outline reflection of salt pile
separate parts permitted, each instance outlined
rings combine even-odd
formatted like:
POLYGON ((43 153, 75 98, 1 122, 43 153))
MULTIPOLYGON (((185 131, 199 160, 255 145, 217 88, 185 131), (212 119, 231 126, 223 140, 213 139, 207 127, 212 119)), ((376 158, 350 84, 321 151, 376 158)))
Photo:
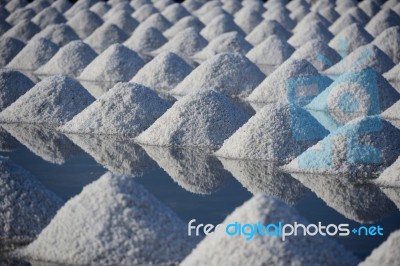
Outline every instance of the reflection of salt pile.
POLYGON ((389 9, 383 9, 373 17, 365 27, 365 28, 372 36, 376 37, 387 28, 400 25, 400 17, 393 10, 389 9))
POLYGON ((306 111, 293 105, 279 103, 268 105, 258 112, 245 124, 224 142, 222 147, 216 153, 217 156, 228 158, 263 160, 278 162, 283 162, 294 159, 297 156, 328 134, 328 132, 306 111))
POLYGON ((121 43, 125 41, 129 36, 124 32, 117 26, 114 24, 106 22, 101 26, 94 31, 90 36, 85 39, 85 42, 88 44, 99 54, 110 47, 113 44, 121 43))
POLYGON ((69 19, 67 24, 76 32, 81 39, 83 39, 87 37, 92 34, 95 30, 103 24, 103 20, 97 15, 93 12, 84 9, 75 14, 71 19, 69 19))
POLYGON ((84 80, 97 81, 129 81, 137 72, 144 65, 144 61, 141 59, 137 53, 120 44, 113 44, 107 49, 92 61, 82 72, 78 78, 84 80))
MULTIPOLYGON (((250 241, 246 240, 247 236, 241 235, 230 236, 222 230, 206 237, 181 264, 182 266, 189 265, 267 265, 271 264, 278 265, 357 265, 357 259, 340 245, 329 238, 317 235, 312 237, 301 235, 287 237, 284 241, 278 236, 269 237, 256 234, 250 241)), ((294 210, 279 200, 271 198, 261 194, 258 194, 238 208, 224 220, 223 224, 226 225, 233 223, 246 224, 255 224, 261 221, 262 224, 272 221, 279 221, 285 224, 289 224, 300 223, 305 224, 309 223, 294 210)), ((274 229, 266 229, 274 235, 274 229)))
POLYGON ((374 180, 375 183, 382 186, 396 187, 400 187, 400 156, 393 164, 386 169, 384 171, 378 178, 374 180))
POLYGON ((40 37, 45 38, 51 41, 61 47, 74 40, 79 40, 79 37, 71 27, 63 23, 59 24, 56 24, 47 26, 46 28, 34 36, 34 38, 38 38, 40 37))
POLYGON ((172 149, 167 147, 143 146, 143 147, 150 157, 157 162, 162 169, 167 172, 170 177, 183 188, 188 191, 197 194, 201 194, 208 195, 213 193, 220 189, 230 179, 230 175, 223 168, 220 162, 206 150, 198 149, 172 149))
POLYGON ((221 92, 227 95, 248 95, 265 77, 263 73, 248 59, 243 55, 232 53, 222 53, 206 61, 191 72, 171 93, 177 95, 185 95, 194 92, 200 91, 208 88, 212 88, 221 92))
POLYGON ((297 31, 288 41, 288 43, 295 47, 299 47, 305 43, 312 40, 318 40, 327 43, 334 37, 322 23, 316 23, 318 24, 313 24, 309 27, 306 28, 302 30, 297 31))
POLYGON ((359 47, 367 44, 373 41, 373 37, 358 23, 354 23, 344 29, 339 33, 329 42, 329 46, 331 47, 341 54, 349 54, 359 47))
POLYGON ((391 27, 387 29, 380 34, 376 37, 373 43, 389 56, 395 64, 399 64, 400 62, 400 26, 395 26, 397 27, 391 27))
POLYGON ((47 126, 58 126, 65 123, 91 103, 94 99, 78 82, 69 78, 62 76, 53 76, 43 80, 37 84, 12 104, 0 113, 0 121, 7 123, 24 123, 43 124, 47 126))
POLYGON ((147 54, 162 46, 168 41, 158 29, 151 27, 148 28, 136 29, 129 39, 124 42, 125 46, 139 53, 147 54))
POLYGON ((5 70, 0 70, 0 111, 4 110, 7 107, 18 99, 22 95, 28 91, 28 90, 34 86, 34 83, 27 77, 21 73, 17 71, 11 70, 7 70, 3 69, 5 70))
POLYGON ((33 17, 31 21, 36 24, 43 29, 52 24, 62 23, 66 22, 66 20, 63 15, 54 8, 53 7, 49 7, 43 10, 34 17, 33 17))
POLYGON ((63 47, 44 65, 34 72, 37 74, 47 74, 45 75, 54 74, 62 74, 74 77, 77 77, 83 70, 93 59, 97 57, 96 52, 88 45, 81 41, 72 41, 63 47))
POLYGON ((233 20, 232 16, 225 14, 221 14, 212 19, 200 33, 209 41, 222 34, 227 32, 236 31, 240 34, 244 35, 245 37, 245 34, 242 29, 241 30, 239 26, 237 26, 233 20))
POLYGON ((151 126, 135 139, 140 143, 159 146, 198 146, 215 148, 220 146, 224 140, 234 133, 239 127, 245 123, 248 118, 235 104, 222 94, 214 90, 205 90, 197 93, 187 95, 178 101, 163 115, 151 126), (197 125, 195 128, 191 125, 197 125))
POLYGON ((53 193, 48 190, 31 174, 14 163, 10 159, 0 156, 0 170, 2 174, 0 176, 0 192, 2 199, 0 206, 0 244, 15 243, 24 244, 33 240, 50 221, 58 209, 62 205, 62 201, 53 193))
POLYGON ((226 169, 246 188, 253 194, 263 193, 269 196, 277 198, 288 204, 293 205, 306 195, 307 190, 300 182, 290 176, 289 174, 276 172, 275 165, 271 164, 271 163, 253 160, 235 160, 220 158, 220 160, 226 169))
POLYGON ((246 40, 253 45, 256 45, 260 43, 272 35, 276 35, 280 37, 282 40, 286 40, 290 38, 291 34, 276 21, 274 20, 270 20, 272 21, 264 21, 262 22, 253 29, 253 31, 246 36, 246 40))
POLYGON ((13 27, 6 32, 3 36, 7 36, 15 38, 25 42, 29 41, 34 35, 41 31, 40 27, 33 23, 28 20, 23 20, 13 27))
POLYGON ((135 136, 146 129, 168 109, 170 105, 147 87, 134 83, 118 83, 116 85, 59 129, 63 132, 70 133, 103 134, 110 134, 135 136))
POLYGON ((169 52, 165 52, 160 54, 138 71, 136 75, 131 79, 131 82, 135 82, 146 86, 152 89, 162 91, 167 91, 171 90, 187 76, 193 69, 187 62, 177 55, 169 52))
POLYGON ((19 250, 18 254, 35 260, 50 261, 65 264, 108 264, 131 265, 160 264, 172 264, 177 263, 187 255, 196 243, 196 239, 187 237, 186 226, 176 215, 173 211, 161 203, 152 195, 140 185, 136 183, 132 177, 118 176, 108 172, 94 182, 84 188, 81 193, 70 200, 60 209, 52 221, 42 232, 36 240, 25 248, 19 250))
POLYGON ((186 29, 191 27, 195 29, 196 31, 200 32, 204 25, 199 19, 195 17, 190 15, 191 16, 186 16, 181 19, 164 32, 163 33, 167 38, 171 38, 173 37, 180 32, 186 29))

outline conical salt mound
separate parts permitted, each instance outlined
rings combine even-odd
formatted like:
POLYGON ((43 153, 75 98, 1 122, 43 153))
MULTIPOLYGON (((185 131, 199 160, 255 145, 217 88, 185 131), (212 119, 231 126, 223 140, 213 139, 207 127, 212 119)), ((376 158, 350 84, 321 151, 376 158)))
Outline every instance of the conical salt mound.
POLYGON ((151 126, 137 137, 135 141, 144 144, 159 146, 191 146, 217 148, 221 145, 223 141, 235 132, 239 127, 245 123, 248 118, 238 107, 225 96, 214 90, 204 90, 200 92, 187 95, 178 101, 163 115, 151 126), (199 127, 193 127, 196 123, 199 127))
POLYGON ((358 23, 354 23, 344 29, 339 33, 329 42, 329 46, 336 50, 340 54, 344 57, 351 53, 358 48, 369 43, 375 39, 358 23))
POLYGON ((357 23, 363 25, 363 23, 351 15, 350 14, 346 14, 337 19, 329 28, 330 32, 331 32, 335 35, 339 34, 342 31, 349 26, 355 23, 357 23))
POLYGON ((168 7, 169 6, 175 3, 173 0, 162 0, 160 1, 154 1, 154 5, 158 10, 162 11, 168 7))
POLYGON ((4 36, 0 38, 0 67, 4 67, 25 47, 25 43, 19 40, 12 37, 4 36))
POLYGON ((152 91, 148 88, 135 83, 119 83, 107 92, 68 122, 58 129, 65 133, 105 134, 112 135, 126 135, 134 137, 146 129, 158 119, 170 107, 169 103, 158 97, 156 93, 152 91))
POLYGON ((140 24, 135 31, 140 30, 142 30, 146 28, 153 27, 157 29, 162 32, 166 30, 171 27, 172 24, 163 16, 159 13, 155 13, 142 22, 140 24))
POLYGON ((118 27, 129 36, 136 28, 139 24, 127 11, 123 10, 121 10, 108 19, 106 22, 109 23, 116 25, 118 27))
POLYGON ((96 3, 100 1, 97 0, 81 0, 77 2, 70 8, 64 13, 65 17, 69 19, 73 17, 74 15, 83 10, 87 10, 96 3))
POLYGON ((317 12, 319 13, 326 19, 331 23, 333 23, 341 16, 335 11, 334 6, 330 5, 326 6, 326 7, 319 11, 317 12))
POLYGON ((55 55, 58 50, 58 46, 50 41, 46 39, 42 38, 38 38, 29 42, 11 61, 6 67, 14 69, 31 70, 35 70, 46 63, 55 55))
POLYGON ((388 81, 400 81, 400 63, 398 64, 388 71, 383 75, 388 81))
POLYGON ((96 52, 88 45, 81 41, 73 41, 68 44, 60 49, 47 63, 34 72, 36 74, 43 75, 50 75, 61 74, 73 77, 77 77, 91 61, 93 61, 97 56, 96 52))
POLYGON ((176 23, 164 32, 162 34, 168 38, 172 38, 180 32, 186 29, 191 27, 195 29, 195 30, 199 32, 204 28, 204 24, 197 18, 193 16, 189 15, 191 16, 186 16, 181 19, 176 23))
POLYGON ((72 3, 71 3, 67 0, 57 0, 53 2, 51 6, 57 10, 61 13, 65 13, 68 9, 72 7, 72 3))
POLYGON ((15 38, 20 40, 24 42, 28 42, 34 35, 41 31, 40 27, 33 23, 28 20, 23 20, 13 27, 6 32, 3 36, 6 36, 15 38))
POLYGON ((8 107, 0 113, 0 121, 7 123, 20 123, 43 124, 51 127, 63 124, 68 121, 86 107, 95 99, 76 81, 63 76, 52 76, 41 81, 8 107))
POLYGON ((61 47, 67 44, 72 41, 81 39, 79 37, 72 28, 64 23, 60 23, 62 24, 56 24, 47 26, 44 30, 41 31, 32 38, 39 38, 39 37, 48 39, 60 47, 61 47))
POLYGON ((183 6, 177 3, 170 5, 164 9, 161 13, 166 19, 172 23, 176 23, 177 22, 181 19, 186 16, 189 16, 190 14, 183 6))
POLYGON ((246 55, 251 61, 257 65, 264 74, 268 75, 272 73, 273 71, 290 57, 294 51, 294 48, 286 42, 286 41, 275 35, 272 35, 249 51, 246 55))
POLYGON ((377 36, 373 42, 373 44, 374 44, 378 47, 391 58, 394 63, 396 64, 400 63, 400 26, 394 26, 396 27, 391 27, 382 32, 378 37, 377 36))
POLYGON ((130 15, 131 14, 135 11, 134 10, 127 1, 121 1, 119 2, 114 4, 110 3, 112 7, 102 18, 106 21, 109 20, 114 17, 115 17, 122 12, 120 11, 125 12, 130 15))
POLYGON ((62 204, 62 200, 53 193, 48 190, 31 174, 14 163, 8 158, 0 156, 0 167, 1 171, 0 180, 0 190, 2 197, 2 203, 0 206, 0 243, 5 245, 10 244, 25 244, 35 239, 41 231, 50 221, 62 204))
POLYGON ((208 12, 199 16, 200 21, 205 24, 207 24, 211 21, 216 17, 222 15, 232 17, 233 20, 233 17, 229 14, 220 6, 214 8, 208 12))
POLYGON ((207 1, 199 0, 187 0, 183 2, 182 5, 183 6, 189 11, 194 13, 197 10, 207 1))
POLYGON ((99 27, 103 24, 103 20, 97 15, 95 13, 88 10, 81 10, 70 19, 69 19, 67 23, 78 35, 81 39, 84 39, 90 35, 99 27))
POLYGON ((4 69, 5 70, 0 70, 0 111, 4 110, 7 107, 18 99, 22 95, 28 91, 28 90, 34 86, 34 83, 27 77, 21 73, 17 71, 4 69))
POLYGON ((278 68, 261 83, 254 90, 246 99, 251 102, 271 103, 272 102, 288 102, 297 104, 302 106, 308 103, 316 96, 333 82, 329 79, 320 75, 317 70, 306 60, 288 60, 278 68))
POLYGON ((160 31, 152 27, 147 28, 136 29, 129 39, 124 42, 125 46, 137 52, 147 54, 155 50, 163 45, 168 42, 168 39, 164 37, 160 31))
POLYGON ((285 162, 289 162, 320 140, 330 133, 322 127, 308 112, 291 104, 277 103, 268 105, 259 111, 245 124, 235 132, 232 136, 225 140, 223 146, 215 154, 220 157, 235 159, 256 160, 263 160, 280 163, 285 162))
POLYGON ((165 52, 160 54, 138 71, 136 75, 131 79, 131 82, 139 83, 152 89, 160 91, 169 91, 176 87, 184 78, 192 72, 193 68, 184 60, 176 54, 169 52, 165 52))
POLYGON ((236 32, 228 32, 221 35, 215 38, 202 50, 192 57, 199 62, 202 62, 211 58, 218 54, 225 53, 236 53, 245 54, 253 48, 252 45, 247 42, 242 35, 236 32))
POLYGON ((400 25, 400 16, 390 9, 383 9, 373 17, 370 21, 365 27, 365 28, 372 36, 376 37, 386 29, 391 27, 400 25))
POLYGON ((205 37, 208 41, 210 41, 215 38, 222 34, 227 32, 236 31, 244 36, 246 35, 240 27, 236 25, 232 17, 232 16, 223 14, 214 18, 207 24, 205 28, 200 31, 201 35, 205 37))
POLYGON ((312 40, 318 40, 327 43, 334 37, 322 23, 316 23, 318 24, 313 24, 309 27, 302 30, 297 31, 288 41, 288 43, 292 45, 294 47, 299 47, 305 43, 312 40))
POLYGON ((93 81, 110 81, 114 82, 119 81, 128 81, 136 74, 138 70, 144 66, 144 62, 137 53, 127 48, 123 45, 119 44, 113 44, 106 50, 93 60, 82 72, 79 77, 80 80, 93 81))
POLYGON ((111 6, 106 2, 100 1, 102 2, 98 2, 92 6, 91 6, 89 10, 93 12, 99 16, 99 17, 103 17, 111 8, 111 6))
POLYGON ((378 1, 374 1, 370 0, 372 1, 361 1, 358 6, 362 10, 371 18, 377 14, 380 10, 380 5, 378 1))
POLYGON ((49 7, 43 10, 34 17, 33 17, 31 21, 36 24, 43 29, 48 26, 52 24, 64 23, 66 20, 63 15, 54 8, 53 7, 49 7))
POLYGON ((369 22, 370 18, 361 8, 354 6, 346 11, 342 16, 348 14, 349 14, 361 22, 361 24, 365 25, 369 22))
POLYGON ((236 13, 235 12, 234 19, 235 23, 247 34, 249 34, 259 23, 263 21, 263 18, 259 11, 258 11, 254 9, 250 6, 246 6, 241 9, 241 10, 236 13))
POLYGON ((22 8, 28 5, 28 1, 24 0, 10 0, 5 6, 6 9, 11 13, 20 8, 22 8))
POLYGON ((282 9, 278 8, 268 12, 267 10, 267 15, 263 15, 266 20, 275 20, 279 22, 284 28, 288 30, 292 30, 294 27, 296 23, 290 18, 289 13, 287 10, 288 9, 282 9))
POLYGON ((379 247, 375 248, 372 252, 364 261, 359 264, 361 266, 371 266, 376 265, 395 266, 400 260, 400 256, 398 252, 397 252, 400 246, 400 229, 391 233, 385 242, 382 243, 379 247))
POLYGON ((309 7, 302 6, 290 13, 290 18, 295 21, 299 23, 302 20, 311 12, 309 8, 309 7))
POLYGON ((111 45, 124 42, 129 36, 124 32, 117 26, 114 24, 106 22, 101 26, 94 31, 90 36, 85 39, 85 43, 89 44, 95 51, 99 54, 108 49, 111 45))
POLYGON ((28 4, 25 8, 30 8, 34 10, 37 13, 41 12, 41 11, 50 6, 50 5, 49 1, 45 0, 36 0, 38 1, 34 1, 28 4))
POLYGON ((210 12, 213 9, 221 6, 221 2, 215 1, 204 1, 204 2, 201 7, 197 9, 194 13, 196 16, 200 16, 210 12))
POLYGON ((328 237, 324 237, 320 235, 310 236, 305 236, 301 234, 289 236, 284 239, 277 233, 277 221, 287 224, 301 223, 306 225, 309 223, 294 210, 279 200, 267 196, 263 194, 257 194, 235 210, 224 220, 222 228, 204 239, 180 265, 184 266, 191 265, 250 265, 286 265, 290 264, 299 265, 356 265, 359 260, 355 257, 342 246, 328 237), (234 231, 228 225, 237 223, 240 225, 250 224, 254 225, 260 222, 262 225, 267 226, 270 222, 274 225, 272 230, 267 227, 266 231, 271 235, 253 234, 251 240, 248 235, 228 235, 225 230, 234 231))
POLYGON ((132 14, 132 17, 136 19, 137 21, 142 22, 152 15, 159 12, 152 4, 147 4, 143 5, 132 14))
POLYGON ((330 26, 330 22, 317 12, 311 12, 301 20, 293 30, 294 33, 301 31, 303 31, 311 27, 312 27, 313 24, 316 24, 321 23, 324 27, 328 28, 330 26))
POLYGON ((24 9, 19 9, 17 10, 13 13, 8 16, 5 21, 11 25, 16 25, 19 21, 24 20, 31 20, 36 14, 37 13, 33 10, 29 8, 22 8, 24 9))
POLYGON ((145 265, 152 264, 177 264, 187 255, 196 244, 196 238, 188 237, 186 226, 183 221, 178 218, 174 212, 160 202, 131 177, 120 176, 107 172, 96 181, 84 187, 81 193, 71 199, 60 209, 55 217, 34 242, 17 252, 18 254, 31 259, 43 261, 50 261, 65 264, 77 264, 81 265, 94 263, 99 264, 145 265))
POLYGON ((264 21, 254 28, 253 31, 246 36, 246 40, 254 46, 262 42, 270 36, 275 35, 279 36, 282 40, 286 40, 290 38, 291 37, 291 33, 284 28, 277 21, 273 20, 269 21, 264 21))
POLYGON ((377 175, 392 164, 393 164, 400 154, 400 130, 378 116, 370 116, 353 120, 330 134, 322 140, 299 156, 294 160, 284 167, 285 171, 326 174, 344 174, 352 176, 372 176, 377 175))
POLYGON ((222 53, 206 61, 191 72, 171 93, 175 95, 186 95, 193 92, 201 91, 208 88, 212 88, 229 96, 236 95, 246 96, 260 83, 264 80, 265 76, 252 62, 243 55, 232 53, 222 53))
POLYGON ((375 183, 381 186, 394 187, 400 187, 400 160, 400 156, 393 164, 383 171, 383 172, 378 178, 374 180, 374 184, 375 183))

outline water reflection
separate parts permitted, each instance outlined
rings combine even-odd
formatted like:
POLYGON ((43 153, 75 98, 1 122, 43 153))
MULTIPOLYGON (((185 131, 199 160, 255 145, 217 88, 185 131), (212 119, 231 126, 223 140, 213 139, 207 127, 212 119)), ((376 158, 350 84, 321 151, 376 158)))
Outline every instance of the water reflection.
POLYGON ((9 133, 3 128, 0 125, 0 151, 3 152, 10 152, 16 150, 20 145, 20 143, 9 133))

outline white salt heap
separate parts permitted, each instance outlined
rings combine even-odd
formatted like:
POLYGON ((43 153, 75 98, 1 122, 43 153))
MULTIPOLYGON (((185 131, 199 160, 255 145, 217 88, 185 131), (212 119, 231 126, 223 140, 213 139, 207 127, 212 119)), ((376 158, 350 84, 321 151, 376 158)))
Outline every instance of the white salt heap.
POLYGON ((69 19, 71 18, 81 11, 86 10, 87 10, 96 3, 100 1, 96 0, 81 0, 79 1, 78 1, 70 8, 65 12, 64 16, 69 19))
POLYGON ((41 12, 41 11, 50 6, 50 3, 46 0, 36 0, 38 1, 33 1, 27 5, 26 6, 25 8, 30 8, 34 10, 37 13, 41 12))
POLYGON ((11 61, 7 66, 7 68, 29 70, 35 70, 49 61, 58 50, 58 46, 50 41, 46 39, 42 38, 35 39, 29 42, 11 61))
POLYGON ((68 44, 60 49, 47 63, 35 71, 35 74, 41 74, 50 75, 61 74, 73 77, 77 77, 90 62, 94 60, 97 56, 96 52, 88 45, 81 41, 73 41, 68 44))
POLYGON ((7 17, 5 21, 11 25, 16 25, 19 21, 24 20, 31 20, 36 14, 36 12, 29 8, 22 8, 24 9, 19 9, 12 13, 7 17))
POLYGON ((388 28, 376 37, 373 43, 389 56, 395 64, 399 64, 400 62, 400 25, 397 26, 388 28))
POLYGON ((290 18, 289 13, 287 10, 288 9, 282 9, 278 8, 268 12, 267 10, 267 13, 264 13, 264 18, 267 20, 275 20, 281 24, 284 28, 288 30, 292 30, 294 27, 296 23, 290 18))
POLYGON ((291 37, 291 33, 284 28, 277 21, 273 20, 269 21, 264 21, 260 23, 257 27, 255 27, 253 31, 246 36, 246 40, 254 46, 260 43, 272 35, 276 35, 280 37, 282 40, 286 40, 290 38, 291 37))
POLYGON ((147 54, 155 50, 163 45, 168 42, 168 39, 164 37, 162 33, 157 29, 153 27, 145 28, 136 29, 129 39, 122 43, 127 47, 137 52, 147 54))
POLYGON ((108 19, 107 20, 106 22, 109 23, 113 24, 117 26, 129 36, 136 28, 139 24, 127 11, 123 10, 121 10, 108 19))
POLYGON ((71 9, 72 3, 67 0, 56 0, 50 5, 54 8, 56 9, 61 13, 65 13, 70 7, 71 9))
POLYGON ((330 32, 331 32, 335 35, 339 34, 340 32, 349 26, 355 23, 357 23, 361 25, 363 25, 363 23, 350 14, 346 14, 337 19, 329 28, 330 32))
POLYGON ((400 128, 400 101, 398 101, 382 113, 382 117, 390 122, 397 127, 400 128))
POLYGON ((100 1, 102 2, 98 2, 92 6, 91 6, 89 10, 93 12, 99 16, 99 17, 103 17, 111 8, 111 6, 106 2, 100 1))
POLYGON ((15 101, 22 95, 28 91, 28 90, 34 86, 34 84, 28 77, 17 71, 4 69, 0 71, 0 111, 4 110, 7 107, 15 101))
POLYGON ((139 70, 135 76, 131 80, 131 82, 139 83, 152 89, 160 91, 169 91, 176 87, 184 78, 192 72, 193 68, 184 60, 176 54, 169 52, 165 52, 160 54, 152 60, 139 70))
POLYGON ((231 15, 226 12, 221 6, 218 6, 209 11, 204 14, 198 16, 198 17, 202 23, 207 24, 211 21, 216 17, 221 15, 225 15, 231 17, 231 15))
POLYGON ((62 204, 61 199, 47 189, 32 175, 24 169, 15 164, 9 158, 0 156, 0 169, 2 174, 0 176, 0 192, 2 196, 2 201, 0 205, 0 243, 7 245, 7 243, 21 244, 25 244, 30 241, 34 240, 44 227, 48 225, 54 215, 62 204))
POLYGON ((137 53, 120 44, 113 44, 106 50, 93 60, 82 72, 78 78, 82 80, 93 81, 128 81, 136 74, 138 70, 144 66, 144 62, 137 53))
POLYGON ((318 13, 312 12, 310 12, 307 16, 302 19, 293 30, 294 33, 301 31, 302 32, 306 31, 307 29, 312 27, 313 24, 321 23, 324 27, 328 28, 330 26, 330 22, 323 17, 323 16, 318 13))
POLYGON ((385 73, 384 74, 383 76, 389 81, 400 81, 400 64, 398 64, 391 69, 385 73))
POLYGON ((161 13, 164 17, 172 23, 175 23, 181 19, 186 16, 189 16, 190 14, 183 6, 177 3, 173 4, 172 4, 165 8, 161 13))
POLYGON ((394 12, 390 9, 382 9, 380 12, 375 15, 365 27, 365 28, 372 36, 376 37, 380 34, 386 29, 391 27, 400 25, 400 16, 394 12))
POLYGON ((189 265, 271 265, 269 264, 279 265, 356 265, 358 260, 342 246, 328 237, 319 235, 313 236, 304 236, 300 234, 296 236, 289 236, 283 241, 280 236, 263 236, 259 234, 254 235, 250 241, 246 240, 247 236, 241 235, 229 236, 225 231, 225 227, 229 224, 237 223, 242 224, 256 224, 260 222, 263 224, 272 221, 279 221, 285 224, 291 224, 298 223, 307 224, 309 223, 294 210, 279 200, 267 196, 263 194, 258 194, 234 210, 223 222, 224 226, 220 230, 213 234, 206 237, 191 253, 180 265, 184 266, 189 265))
POLYGON ((174 2, 173 0, 161 0, 159 1, 154 1, 154 5, 158 10, 162 11, 168 7, 169 6, 175 3, 174 2))
POLYGON ((125 12, 130 15, 134 12, 133 8, 125 1, 121 1, 121 2, 115 4, 111 4, 111 9, 102 17, 104 21, 106 21, 114 17, 118 16, 121 12, 125 12))
POLYGON ((16 101, 0 113, 0 121, 7 123, 20 123, 43 124, 47 126, 59 126, 69 120, 91 103, 94 99, 78 82, 64 76, 53 76, 42 80, 16 101))
POLYGON ((155 13, 149 17, 144 21, 140 23, 140 24, 135 31, 139 30, 143 30, 145 28, 153 27, 157 29, 162 32, 166 30, 171 27, 172 24, 163 16, 159 13, 155 13))
POLYGON ((321 23, 316 23, 318 24, 313 24, 309 27, 302 30, 297 31, 290 39, 289 37, 288 43, 292 45, 294 47, 299 47, 305 43, 312 40, 318 40, 327 43, 334 37, 330 31, 321 23))
POLYGON ((340 16, 335 10, 333 6, 332 5, 328 5, 323 9, 317 12, 319 13, 326 19, 331 23, 334 23, 340 16))
POLYGON ((26 6, 28 4, 27 0, 10 0, 5 6, 6 9, 11 13, 18 9, 18 8, 22 8, 26 6))
POLYGON ((28 42, 34 35, 41 31, 40 27, 39 27, 35 24, 27 20, 23 20, 13 27, 6 32, 3 36, 6 36, 15 38, 20 40, 24 42, 28 42))
POLYGON ((115 86, 60 128, 58 129, 65 133, 103 134, 128 135, 134 137, 146 129, 158 119, 171 105, 159 97, 156 93, 152 91, 148 88, 136 83, 117 83, 115 86))
POLYGON ((55 8, 52 7, 48 7, 36 15, 31 21, 36 24, 43 29, 48 26, 52 24, 64 23, 66 20, 62 14, 58 12, 55 8))
POLYGON ((125 41, 129 36, 124 32, 117 26, 111 23, 106 22, 98 28, 88 37, 84 41, 88 44, 99 54, 100 54, 107 49, 113 44, 121 43, 125 41))
POLYGON ((246 96, 260 83, 264 80, 265 76, 252 62, 243 55, 234 53, 224 53, 215 56, 203 63, 191 72, 171 93, 175 95, 186 95, 193 92, 201 91, 205 89, 212 88, 229 96, 236 95, 246 96))
POLYGON ((298 22, 299 22, 305 18, 311 11, 310 11, 309 7, 304 6, 300 6, 299 8, 290 13, 290 18, 295 21, 298 22))
POLYGON ((222 14, 214 18, 207 24, 205 28, 200 31, 201 35, 205 37, 208 41, 210 41, 220 35, 227 32, 236 31, 241 34, 245 36, 246 35, 240 27, 236 25, 233 19, 230 15, 226 15, 222 14))
POLYGON ((197 9, 199 9, 202 5, 206 3, 206 1, 202 0, 187 0, 183 2, 182 5, 183 6, 189 11, 194 13, 197 9))
MULTIPOLYGON (((82 10, 72 16, 72 18, 68 20, 67 24, 76 32, 81 39, 84 39, 90 35, 99 27, 103 24, 103 20, 97 15, 95 13, 88 10, 82 10)), ((69 11, 72 10, 71 8, 69 11)))
POLYGON ((275 35, 272 35, 264 41, 259 44, 249 51, 246 55, 251 61, 257 65, 264 74, 268 75, 272 73, 276 67, 280 65, 284 62, 291 56, 295 49, 284 40, 279 37, 275 35))
POLYGON ((4 67, 25 47, 25 43, 17 39, 10 37, 6 36, 2 36, 1 38, 0 36, 0 67, 4 67))
POLYGON ((193 16, 189 15, 191 16, 186 16, 181 19, 163 33, 163 35, 167 37, 168 38, 172 38, 178 34, 180 32, 186 29, 191 27, 195 29, 196 31, 200 32, 203 27, 204 29, 204 24, 197 18, 193 16))
POLYGON ((137 142, 144 144, 159 146, 191 146, 216 148, 220 146, 224 140, 234 133, 237 129, 247 121, 248 116, 239 109, 235 104, 222 94, 214 90, 203 90, 201 92, 190 94, 177 101, 174 105, 151 126, 136 138, 137 142), (191 125, 197 125, 195 128, 191 125))
POLYGON ((353 7, 349 9, 344 13, 343 12, 342 16, 348 14, 349 14, 361 22, 361 24, 365 25, 369 22, 370 18, 361 8, 357 7, 353 7))
POLYGON ((364 0, 366 1, 361 1, 358 6, 361 9, 371 18, 377 14, 380 10, 380 6, 379 1, 375 1, 371 0, 370 1, 364 0))
POLYGON ((259 11, 258 11, 254 9, 250 6, 244 6, 243 8, 234 15, 234 22, 247 34, 249 34, 259 23, 263 21, 263 18, 259 11))
POLYGON ((177 264, 187 255, 196 244, 197 240, 187 236, 186 224, 176 216, 174 212, 160 202, 140 185, 136 183, 132 177, 120 176, 108 172, 97 180, 83 188, 82 192, 68 201, 58 212, 54 218, 34 242, 16 253, 31 259, 43 261, 50 261, 65 264, 118 264, 122 265, 177 264))
POLYGON ((143 5, 132 14, 132 17, 136 19, 137 21, 142 22, 146 20, 147 18, 156 13, 158 13, 158 10, 151 4, 145 4, 147 5, 143 5))
POLYGON ((45 38, 51 41, 60 47, 61 47, 72 41, 81 39, 79 37, 71 27, 63 23, 59 24, 56 24, 48 26, 33 37, 34 38, 38 38, 40 37, 45 38))
POLYGON ((392 187, 400 187, 400 156, 392 165, 385 169, 381 175, 376 179, 373 182, 381 186, 392 187))

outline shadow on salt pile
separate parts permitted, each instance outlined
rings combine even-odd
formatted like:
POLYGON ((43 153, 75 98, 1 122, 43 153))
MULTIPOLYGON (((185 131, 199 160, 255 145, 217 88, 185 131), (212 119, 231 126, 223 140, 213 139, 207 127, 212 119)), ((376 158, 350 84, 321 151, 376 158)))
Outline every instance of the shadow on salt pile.
POLYGON ((38 125, 22 124, 5 124, 1 126, 23 145, 27 147, 30 151, 40 157, 44 160, 54 164, 62 165, 68 160, 82 152, 82 151, 67 138, 63 135, 57 132, 38 125))
POLYGON ((158 166, 155 162, 150 158, 142 148, 131 140, 120 137, 109 135, 105 136, 97 135, 90 135, 66 134, 69 139, 70 139, 83 150, 91 156, 100 164, 112 172, 127 175, 133 175, 138 176, 143 175, 146 171, 158 166))
POLYGON ((8 132, 3 128, 0 125, 0 151, 3 152, 10 152, 16 150, 21 144, 8 132))
POLYGON ((151 158, 155 160, 162 169, 177 183, 183 188, 188 191, 197 194, 209 195, 217 191, 223 187, 231 177, 231 176, 223 167, 220 161, 210 154, 212 153, 205 149, 183 148, 173 148, 143 145, 142 146, 151 158))

